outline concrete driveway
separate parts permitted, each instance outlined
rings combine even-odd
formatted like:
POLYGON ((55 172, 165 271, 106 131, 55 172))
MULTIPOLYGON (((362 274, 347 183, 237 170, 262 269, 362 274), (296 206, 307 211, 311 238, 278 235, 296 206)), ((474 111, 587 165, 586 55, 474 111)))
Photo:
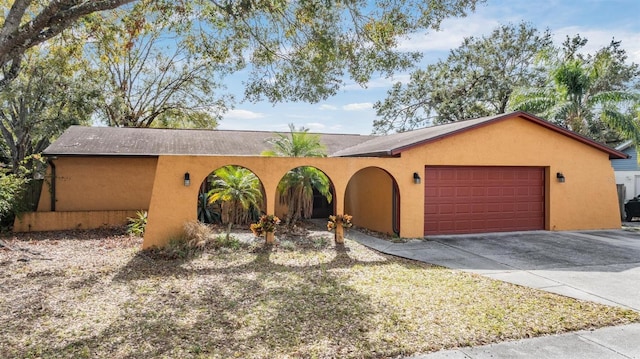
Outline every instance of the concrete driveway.
POLYGON ((640 232, 633 230, 607 230, 603 231, 557 232, 542 231, 490 234, 445 236, 433 236, 426 239, 396 244, 351 231, 348 237, 383 252, 399 256, 480 274, 496 279, 580 299, 629 308, 640 311, 640 232))

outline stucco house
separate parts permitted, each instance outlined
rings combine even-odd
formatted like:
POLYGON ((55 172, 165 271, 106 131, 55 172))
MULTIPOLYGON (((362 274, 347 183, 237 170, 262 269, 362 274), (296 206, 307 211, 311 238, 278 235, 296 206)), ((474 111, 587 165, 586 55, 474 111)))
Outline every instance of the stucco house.
POLYGON ((640 195, 640 167, 638 163, 638 156, 637 149, 631 140, 624 142, 616 147, 615 149, 626 154, 629 157, 624 159, 615 158, 611 160, 611 164, 614 170, 616 183, 624 185, 625 191, 625 195, 624 200, 627 201, 640 195))
POLYGON ((162 245, 180 232, 184 222, 196 219, 199 184, 213 171, 225 165, 238 165, 250 169, 261 181, 265 196, 265 211, 270 214, 277 212, 277 183, 290 169, 300 166, 313 166, 323 171, 331 180, 333 192, 333 213, 351 213, 355 225, 408 237, 422 237, 426 235, 507 231, 608 229, 621 227, 614 175, 609 159, 625 159, 627 155, 524 112, 515 112, 431 127, 387 136, 321 135, 330 156, 324 158, 277 158, 260 156, 261 151, 269 147, 265 140, 273 136, 270 132, 71 127, 45 151, 49 165, 49 175, 36 212, 26 214, 16 220, 14 231, 27 231, 95 227, 122 223, 138 209, 148 210, 148 222, 143 246, 162 245))

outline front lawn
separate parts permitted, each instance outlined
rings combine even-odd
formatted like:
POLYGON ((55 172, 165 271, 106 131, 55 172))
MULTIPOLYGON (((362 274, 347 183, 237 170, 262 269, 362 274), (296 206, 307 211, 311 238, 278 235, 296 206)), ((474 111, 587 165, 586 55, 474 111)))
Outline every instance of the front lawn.
POLYGON ((306 247, 290 243, 272 248, 261 246, 211 250, 190 260, 168 260, 140 251, 141 239, 100 231, 11 236, 4 241, 14 250, 0 249, 0 358, 231 358, 381 358, 422 353, 460 346, 477 345, 500 341, 640 321, 637 312, 580 301, 484 278, 480 276, 383 255, 347 239, 344 249, 322 244, 322 240, 312 239, 306 247))

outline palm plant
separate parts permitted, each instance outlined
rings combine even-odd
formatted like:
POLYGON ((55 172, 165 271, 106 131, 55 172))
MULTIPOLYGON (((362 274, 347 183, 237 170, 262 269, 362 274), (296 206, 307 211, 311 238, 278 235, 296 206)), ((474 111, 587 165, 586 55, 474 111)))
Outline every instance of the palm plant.
POLYGON ((587 58, 572 55, 565 59, 553 61, 550 67, 550 77, 546 87, 523 90, 514 93, 511 99, 511 109, 531 112, 559 125, 598 141, 605 142, 616 139, 619 134, 638 143, 640 139, 640 129, 634 115, 634 111, 640 102, 640 95, 627 89, 619 84, 623 80, 613 81, 620 71, 619 60, 614 57, 615 43, 591 57, 587 58))
MULTIPOLYGON (((332 199, 330 180, 323 172, 314 167, 305 166, 292 169, 285 175, 278 185, 277 189, 280 194, 280 202, 288 205, 288 212, 286 218, 286 224, 294 223, 302 218, 310 218, 313 210, 313 193, 314 189, 324 196, 330 203, 332 199)), ((261 155, 268 156, 291 157, 326 157, 326 148, 321 144, 319 135, 307 133, 309 130, 303 127, 296 130, 294 124, 289 124, 290 136, 279 134, 269 141, 274 149, 265 151, 261 155)))
POLYGON ((214 171, 215 178, 212 182, 212 188, 208 193, 208 200, 210 204, 219 201, 227 204, 228 224, 226 236, 228 241, 233 224, 237 221, 239 213, 246 211, 252 207, 257 207, 261 206, 263 198, 260 181, 256 175, 246 168, 235 166, 226 166, 214 171))
POLYGON ((324 173, 316 168, 308 166, 304 166, 295 168, 289 171, 279 183, 277 189, 280 194, 280 202, 288 205, 287 223, 294 223, 303 218, 310 218, 313 210, 313 198, 314 200, 313 190, 315 189, 326 198, 330 204, 332 198, 330 181, 324 173))
POLYGON ((279 157, 326 157, 326 148, 320 141, 320 136, 316 134, 310 134, 308 129, 302 127, 297 130, 293 124, 289 124, 290 133, 290 137, 283 134, 276 134, 278 135, 268 141, 272 146, 272 150, 267 150, 262 152, 262 156, 279 157))

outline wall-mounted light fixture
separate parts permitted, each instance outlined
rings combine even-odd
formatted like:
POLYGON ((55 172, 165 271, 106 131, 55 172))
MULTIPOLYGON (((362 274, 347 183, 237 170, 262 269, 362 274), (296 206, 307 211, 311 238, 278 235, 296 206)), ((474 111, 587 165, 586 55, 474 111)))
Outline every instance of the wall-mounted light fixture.
POLYGON ((556 177, 558 182, 563 183, 565 182, 565 177, 562 172, 557 172, 556 177))
POLYGON ((417 172, 414 172, 413 177, 413 182, 416 184, 420 184, 421 182, 421 178, 417 172))
POLYGON ((187 187, 190 185, 190 175, 187 171, 184 175, 184 186, 187 187))

